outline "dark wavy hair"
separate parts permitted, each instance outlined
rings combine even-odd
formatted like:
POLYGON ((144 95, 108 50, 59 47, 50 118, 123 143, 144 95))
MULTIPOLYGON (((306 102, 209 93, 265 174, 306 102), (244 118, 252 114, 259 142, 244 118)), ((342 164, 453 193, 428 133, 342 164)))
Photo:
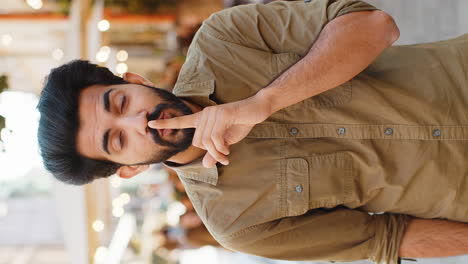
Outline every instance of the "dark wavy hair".
POLYGON ((83 60, 74 60, 51 70, 46 79, 37 108, 41 114, 39 123, 38 134, 39 149, 45 168, 53 174, 56 179, 69 184, 82 185, 91 182, 95 179, 107 177, 115 173, 121 165, 113 162, 87 158, 79 154, 76 147, 76 138, 79 127, 78 102, 80 92, 87 87, 94 85, 106 85, 127 84, 128 82, 114 74, 106 68, 83 60))

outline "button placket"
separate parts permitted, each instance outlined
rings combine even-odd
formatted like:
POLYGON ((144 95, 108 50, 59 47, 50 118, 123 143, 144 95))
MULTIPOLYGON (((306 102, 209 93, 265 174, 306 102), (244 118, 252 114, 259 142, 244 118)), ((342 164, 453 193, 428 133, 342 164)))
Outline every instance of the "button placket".
POLYGON ((285 215, 290 216, 302 214, 309 210, 309 178, 308 161, 304 159, 300 158, 290 158, 285 160, 286 162, 286 169, 283 180, 286 185, 284 191, 284 197, 282 200, 282 206, 285 210, 285 215))
POLYGON ((388 128, 385 130, 385 134, 388 135, 392 135, 393 133, 393 129, 392 128, 388 128))
POLYGON ((303 191, 303 189, 302 185, 298 185, 295 187, 295 191, 299 193, 303 191))
POLYGON ((346 131, 347 130, 343 127, 341 127, 337 129, 337 133, 341 135, 344 135, 346 131))
POLYGON ((295 127, 292 127, 290 130, 290 134, 293 135, 297 135, 299 133, 299 129, 295 127))

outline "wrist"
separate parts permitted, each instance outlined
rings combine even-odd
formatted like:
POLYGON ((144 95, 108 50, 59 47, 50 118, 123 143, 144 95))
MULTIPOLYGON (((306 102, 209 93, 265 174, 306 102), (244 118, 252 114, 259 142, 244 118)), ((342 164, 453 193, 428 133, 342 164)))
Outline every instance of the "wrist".
POLYGON ((252 101, 254 106, 254 111, 257 112, 261 120, 261 122, 265 120, 275 112, 273 109, 272 101, 270 97, 267 93, 264 92, 264 89, 262 89, 249 99, 253 100, 252 101))

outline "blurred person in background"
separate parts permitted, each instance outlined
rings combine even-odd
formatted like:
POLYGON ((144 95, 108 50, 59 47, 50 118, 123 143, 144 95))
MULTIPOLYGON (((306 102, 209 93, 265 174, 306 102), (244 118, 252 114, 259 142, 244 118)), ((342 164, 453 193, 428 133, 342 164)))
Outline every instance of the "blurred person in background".
POLYGON ((239 6, 218 12, 205 21, 195 35, 172 93, 155 87, 150 81, 134 73, 127 73, 121 78, 113 75, 108 69, 82 61, 73 61, 52 70, 46 81, 38 107, 41 114, 38 136, 45 167, 60 181, 80 185, 115 173, 124 178, 130 178, 147 169, 149 164, 162 162, 177 172, 196 211, 213 237, 225 248, 274 259, 345 261, 368 259, 378 263, 394 264, 402 257, 442 257, 468 253, 468 223, 468 200, 465 191, 468 165, 465 159, 466 147, 463 124, 467 123, 468 87, 468 35, 449 40, 425 44, 390 46, 399 38, 399 30, 389 15, 362 1, 336 0, 308 0, 239 6))

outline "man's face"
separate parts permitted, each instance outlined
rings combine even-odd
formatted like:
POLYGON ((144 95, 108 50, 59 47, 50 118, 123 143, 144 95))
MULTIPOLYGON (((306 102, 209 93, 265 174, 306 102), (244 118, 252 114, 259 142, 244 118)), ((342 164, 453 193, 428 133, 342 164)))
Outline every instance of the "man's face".
POLYGON ((88 158, 111 161, 127 165, 156 163, 165 161, 174 155, 187 149, 192 143, 194 128, 179 129, 157 130, 148 127, 147 122, 150 120, 171 118, 177 116, 192 114, 191 110, 185 103, 170 92, 137 84, 121 84, 119 85, 98 85, 87 87, 80 93, 79 104, 79 111, 80 127, 77 134, 77 149, 80 154, 88 158))

